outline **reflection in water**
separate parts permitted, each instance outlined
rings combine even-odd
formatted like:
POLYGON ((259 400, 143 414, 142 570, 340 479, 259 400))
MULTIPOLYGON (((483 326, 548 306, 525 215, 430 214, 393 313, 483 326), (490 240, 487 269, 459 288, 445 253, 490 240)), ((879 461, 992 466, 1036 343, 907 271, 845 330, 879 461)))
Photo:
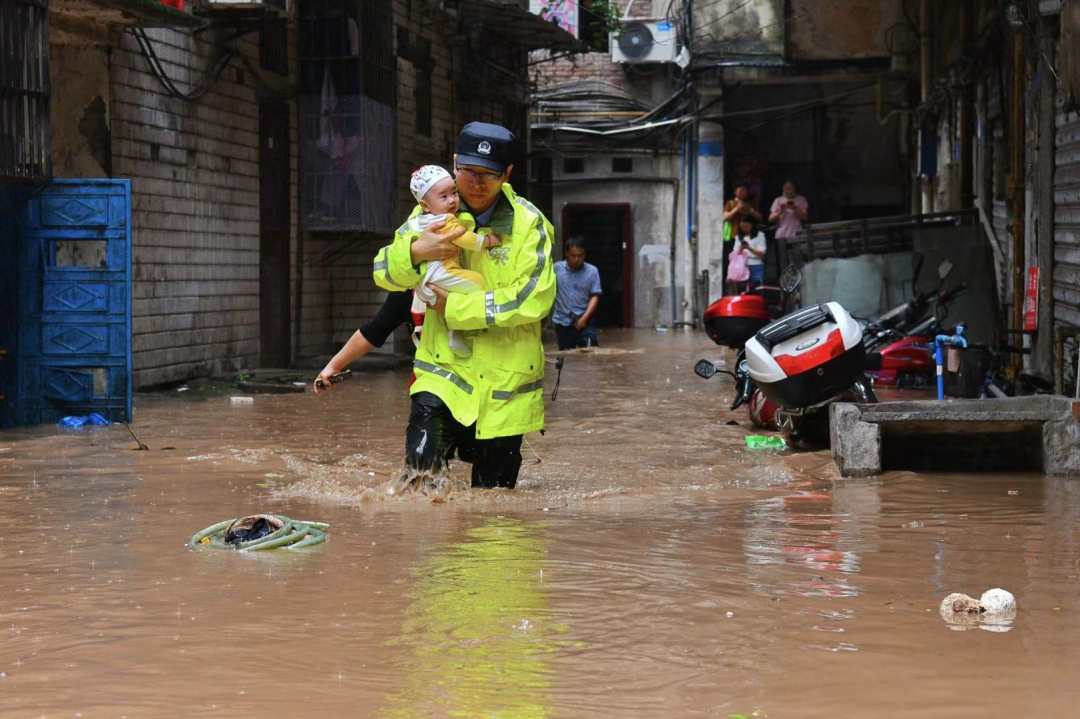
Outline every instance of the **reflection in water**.
POLYGON ((404 677, 405 686, 391 696, 382 717, 392 718, 437 716, 543 718, 549 715, 550 670, 547 659, 553 648, 550 636, 554 630, 548 623, 548 599, 541 580, 546 546, 536 527, 512 519, 493 519, 468 532, 468 540, 450 546, 418 566, 399 638, 390 643, 410 648, 395 670, 404 677))
POLYGON ((745 450, 745 414, 729 413, 730 380, 703 382, 690 372, 694 361, 714 349, 700 334, 607 334, 605 344, 646 352, 568 356, 558 401, 548 407, 549 433, 528 440, 542 462, 528 462, 517 491, 463 491, 439 506, 410 497, 363 503, 362 498, 398 472, 408 404, 405 374, 360 374, 328 396, 258 396, 252 406, 232 407, 225 398, 139 397, 136 431, 151 451, 138 451, 122 426, 62 435, 49 426, 0 434, 0 717, 97 716, 468 716, 693 719, 761 711, 771 717, 1075 716, 1080 695, 1073 666, 1080 649, 1080 481, 1015 475, 935 475, 895 472, 874 480, 840 480, 827 453, 763 455, 745 450), (189 534, 215 520, 263 510, 330 521, 331 541, 308 552, 259 557, 185 549, 189 534), (994 585, 1014 592, 1020 609, 1009 633, 953 632, 936 611, 942 598, 955 590, 977 595, 994 585))
POLYGON ((755 591, 772 596, 791 594, 803 597, 857 597, 860 593, 859 587, 851 582, 850 576, 860 572, 859 553, 854 549, 862 539, 852 532, 869 519, 864 515, 859 523, 851 523, 849 514, 834 509, 834 494, 823 487, 804 482, 797 485, 797 491, 787 495, 759 500, 748 504, 745 511, 747 529, 744 538, 744 552, 748 573, 755 591), (794 571, 776 571, 775 565, 784 566, 794 571))

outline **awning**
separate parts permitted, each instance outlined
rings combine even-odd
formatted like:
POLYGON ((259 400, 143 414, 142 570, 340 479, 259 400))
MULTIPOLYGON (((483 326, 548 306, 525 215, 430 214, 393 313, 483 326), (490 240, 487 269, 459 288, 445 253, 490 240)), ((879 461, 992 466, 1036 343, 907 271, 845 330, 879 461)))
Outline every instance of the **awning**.
POLYGON ((515 42, 528 50, 546 49, 561 50, 572 50, 580 48, 580 44, 574 36, 556 24, 545 20, 512 0, 458 0, 457 5, 459 19, 467 25, 470 21, 478 21, 483 24, 485 31, 496 33, 501 37, 515 42))

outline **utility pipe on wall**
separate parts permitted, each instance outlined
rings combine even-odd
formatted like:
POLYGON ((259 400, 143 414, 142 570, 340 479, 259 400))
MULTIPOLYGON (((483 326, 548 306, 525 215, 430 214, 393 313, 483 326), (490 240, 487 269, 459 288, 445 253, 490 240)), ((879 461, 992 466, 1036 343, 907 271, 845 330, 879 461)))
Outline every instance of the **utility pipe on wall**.
MULTIPOLYGON (((920 26, 919 30, 920 50, 920 104, 925 106, 930 94, 931 68, 930 4, 929 0, 920 0, 920 26)), ((921 190, 921 213, 929 213, 933 211, 932 180, 928 177, 920 176, 919 182, 921 190)), ((923 153, 922 142, 923 134, 920 128, 916 128, 919 132, 919 141, 920 159, 923 153)))
MULTIPOLYGON (((1020 333, 1023 328, 1024 272, 1025 266, 1025 168, 1024 164, 1025 146, 1025 109, 1024 100, 1026 65, 1024 52, 1025 38, 1023 30, 1018 30, 1013 35, 1013 76, 1011 104, 1011 140, 1012 160, 1010 198, 1012 226, 1012 248, 1011 265, 1012 283, 1011 328, 1015 334, 1009 340, 1010 346, 1019 347, 1021 343, 1020 333)), ((1022 365, 1022 356, 1018 351, 1014 351, 1011 358, 1011 365, 1014 375, 1019 373, 1022 365)))

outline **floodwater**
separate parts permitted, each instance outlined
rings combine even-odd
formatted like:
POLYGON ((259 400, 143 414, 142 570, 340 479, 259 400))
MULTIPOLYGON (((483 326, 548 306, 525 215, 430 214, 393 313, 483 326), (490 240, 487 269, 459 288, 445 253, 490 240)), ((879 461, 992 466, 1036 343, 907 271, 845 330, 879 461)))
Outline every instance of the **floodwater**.
POLYGON ((1075 658, 1080 655, 1080 482, 1029 475, 929 475, 897 472, 872 480, 839 480, 827 453, 774 455, 745 450, 745 415, 729 415, 730 380, 701 381, 690 372, 696 358, 722 354, 699 334, 638 332, 605 334, 605 352, 569 355, 546 436, 530 436, 518 490, 456 490, 444 504, 420 496, 386 497, 382 488, 397 472, 407 411, 406 372, 360 373, 327 395, 262 395, 250 406, 232 407, 223 396, 195 402, 178 393, 138 397, 134 430, 151 449, 139 452, 122 426, 72 432, 46 427, 0 434, 0 715, 18 717, 332 716, 395 717, 603 717, 1076 716, 1080 695, 1075 658), (331 522, 329 542, 307 550, 246 554, 186 548, 188 535, 218 520, 259 510, 331 522), (951 591, 978 594, 997 585, 1015 593, 1020 610, 1011 626, 949 626, 937 615, 938 602, 951 591))

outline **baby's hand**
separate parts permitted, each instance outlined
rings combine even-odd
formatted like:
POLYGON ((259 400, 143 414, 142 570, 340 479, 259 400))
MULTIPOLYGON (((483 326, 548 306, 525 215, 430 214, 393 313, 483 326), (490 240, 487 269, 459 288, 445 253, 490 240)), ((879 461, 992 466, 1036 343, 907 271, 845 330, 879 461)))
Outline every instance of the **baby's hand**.
POLYGON ((489 233, 484 236, 483 245, 484 249, 499 246, 502 241, 500 236, 494 233, 489 233))

